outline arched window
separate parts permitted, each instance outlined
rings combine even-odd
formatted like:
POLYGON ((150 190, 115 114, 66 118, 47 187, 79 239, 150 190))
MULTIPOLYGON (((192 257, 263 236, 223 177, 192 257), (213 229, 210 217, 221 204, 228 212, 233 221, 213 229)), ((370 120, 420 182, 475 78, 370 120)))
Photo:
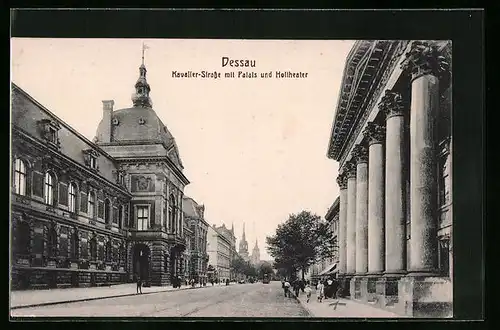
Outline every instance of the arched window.
POLYGON ((104 218, 106 223, 111 223, 111 215, 110 217, 111 211, 111 203, 109 199, 106 199, 105 201, 104 214, 104 218))
POLYGON ((15 168, 14 177, 14 183, 15 193, 24 196, 26 193, 26 167, 24 161, 19 158, 15 160, 15 165, 14 170, 15 168))
POLYGON ((69 211, 72 212, 76 212, 77 194, 77 188, 75 183, 71 183, 69 186, 68 195, 68 203, 69 211))
POLYGON ((78 236, 77 232, 74 232, 71 237, 71 258, 74 259, 78 259, 79 257, 79 243, 78 236))
POLYGON ((95 216, 95 193, 93 192, 89 192, 88 203, 88 215, 90 218, 94 218, 95 216))
POLYGON ((176 215, 175 208, 176 210, 175 203, 175 199, 173 195, 170 195, 169 200, 169 208, 168 212, 169 220, 169 224, 170 232, 175 233, 176 233, 176 215))
POLYGON ((52 174, 48 172, 45 174, 44 185, 44 199, 45 203, 49 205, 53 205, 54 201, 53 197, 54 195, 54 179, 52 174))

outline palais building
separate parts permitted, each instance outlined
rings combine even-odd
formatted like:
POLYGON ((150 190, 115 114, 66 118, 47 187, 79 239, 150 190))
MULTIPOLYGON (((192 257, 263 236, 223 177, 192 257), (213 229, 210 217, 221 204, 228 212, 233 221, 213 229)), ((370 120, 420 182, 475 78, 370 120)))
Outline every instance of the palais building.
POLYGON ((344 284, 345 294, 356 300, 388 309, 401 315, 417 317, 452 317, 452 182, 451 81, 451 41, 357 41, 348 55, 328 149, 328 157, 339 163, 338 183, 340 190, 339 231, 339 276, 344 284))
POLYGON ((70 286, 97 286, 132 281, 136 274, 142 278, 146 285, 168 285, 174 276, 181 276, 186 273, 183 203, 184 188, 189 182, 184 174, 175 139, 152 108, 149 85, 146 79, 146 67, 142 63, 130 108, 114 110, 114 100, 103 101, 103 117, 98 126, 95 140, 91 142, 60 119, 16 85, 12 84, 12 181, 11 204, 11 272, 12 288, 50 288, 70 286))

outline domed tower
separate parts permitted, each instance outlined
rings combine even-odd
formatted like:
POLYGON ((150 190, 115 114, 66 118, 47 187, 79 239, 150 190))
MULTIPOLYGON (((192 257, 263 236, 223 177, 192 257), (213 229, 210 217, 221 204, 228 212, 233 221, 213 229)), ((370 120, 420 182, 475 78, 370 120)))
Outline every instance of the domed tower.
POLYGON ((183 173, 183 167, 174 137, 153 109, 150 94, 151 88, 147 80, 147 70, 144 64, 144 54, 145 46, 143 46, 143 58, 139 70, 139 76, 134 86, 135 92, 132 96, 132 107, 113 110, 114 101, 103 101, 103 118, 99 124, 94 141, 116 161, 119 169, 115 177, 117 184, 126 186, 132 196, 129 207, 123 211, 130 234, 131 245, 128 254, 131 260, 129 272, 130 276, 139 273, 145 277, 145 282, 154 285, 164 285, 184 274, 183 266, 184 262, 182 253, 185 248, 182 205, 184 187, 190 182, 183 173))
POLYGON ((245 235, 245 224, 243 224, 243 231, 241 240, 239 244, 239 254, 245 261, 249 261, 248 243, 247 243, 245 235))
POLYGON ((253 249, 251 257, 251 261, 253 265, 258 265, 260 262, 260 250, 258 246, 258 242, 256 238, 254 249, 253 247, 253 249))

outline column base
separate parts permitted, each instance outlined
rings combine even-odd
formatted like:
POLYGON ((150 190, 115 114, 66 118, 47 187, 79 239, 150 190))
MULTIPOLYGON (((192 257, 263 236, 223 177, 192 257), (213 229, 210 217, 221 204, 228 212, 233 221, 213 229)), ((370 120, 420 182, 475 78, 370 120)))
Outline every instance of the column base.
POLYGON ((434 269, 411 269, 409 270, 408 271, 407 276, 414 277, 440 277, 440 274, 434 269))
POLYGON ((339 285, 338 296, 348 298, 350 295, 350 279, 352 276, 351 274, 351 276, 347 274, 341 274, 338 279, 339 283, 339 285))
POLYGON ((385 274, 376 281, 376 291, 374 296, 374 300, 378 306, 378 307, 383 308, 394 306, 398 301, 398 281, 400 277, 391 277, 385 274))
POLYGON ((362 300, 362 283, 363 277, 356 274, 350 281, 350 295, 351 299, 360 300, 362 300))
POLYGON ((449 278, 439 277, 424 277, 408 276, 403 278, 399 282, 399 296, 401 313, 410 317, 425 318, 433 317, 434 318, 449 318, 453 317, 453 289, 452 282, 449 278))

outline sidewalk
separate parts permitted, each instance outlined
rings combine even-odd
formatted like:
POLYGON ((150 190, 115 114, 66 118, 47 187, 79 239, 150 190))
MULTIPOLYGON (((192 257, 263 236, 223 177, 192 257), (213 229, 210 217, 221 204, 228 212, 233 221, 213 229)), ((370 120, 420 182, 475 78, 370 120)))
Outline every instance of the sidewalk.
MULTIPOLYGON (((13 309, 48 305, 92 300, 136 295, 136 283, 130 284, 121 284, 105 287, 74 288, 60 289, 38 290, 11 291, 10 298, 10 308, 13 309)), ((149 287, 142 287, 143 294, 148 294, 162 292, 213 287, 208 285, 204 287, 196 286, 193 288, 190 286, 183 286, 180 288, 174 288, 171 286, 149 287)))
POLYGON ((305 302, 307 301, 306 294, 302 292, 296 298, 312 317, 329 318, 401 318, 402 316, 396 314, 385 310, 367 305, 347 299, 339 298, 341 299, 324 299, 321 303, 317 301, 317 296, 315 290, 313 290, 309 303, 305 302))

